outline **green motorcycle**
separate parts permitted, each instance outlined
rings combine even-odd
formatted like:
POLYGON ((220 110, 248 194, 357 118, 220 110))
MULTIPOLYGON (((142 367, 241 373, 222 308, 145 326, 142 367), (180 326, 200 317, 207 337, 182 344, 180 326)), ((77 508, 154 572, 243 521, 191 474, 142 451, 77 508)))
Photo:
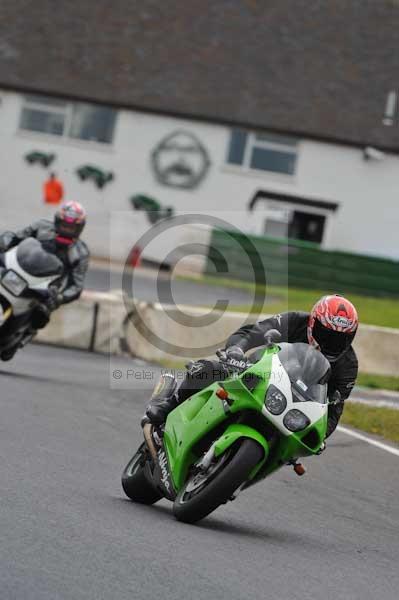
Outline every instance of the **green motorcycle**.
POLYGON ((122 486, 127 496, 135 502, 151 505, 163 497, 173 501, 173 513, 177 519, 189 523, 194 523, 207 516, 220 505, 236 498, 239 492, 269 476, 284 465, 291 464, 299 476, 305 472, 298 458, 318 454, 323 448, 327 427, 327 384, 330 373, 329 361, 318 351, 305 343, 276 343, 278 331, 268 333, 266 346, 259 349, 244 361, 226 361, 225 368, 229 376, 221 382, 214 383, 194 394, 170 413, 162 430, 146 423, 143 430, 145 440, 123 471, 122 486))

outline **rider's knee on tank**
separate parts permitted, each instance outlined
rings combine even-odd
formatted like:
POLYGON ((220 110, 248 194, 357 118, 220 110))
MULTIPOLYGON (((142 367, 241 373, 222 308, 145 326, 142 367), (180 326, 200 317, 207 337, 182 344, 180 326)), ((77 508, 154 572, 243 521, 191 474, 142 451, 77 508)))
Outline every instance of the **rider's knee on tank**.
POLYGON ((179 401, 176 393, 177 383, 175 377, 170 373, 162 374, 154 390, 150 402, 146 410, 146 414, 142 420, 142 427, 148 417, 149 422, 155 425, 160 425, 164 423, 168 414, 178 405, 179 401))
POLYGON ((201 359, 201 360, 191 363, 188 369, 186 378, 196 381, 206 382, 207 386, 217 380, 222 380, 226 378, 227 374, 224 368, 219 361, 215 360, 201 359))
POLYGON ((214 360, 201 359, 195 362, 190 363, 185 377, 177 392, 179 404, 180 403, 186 400, 195 393, 201 390, 216 381, 223 381, 228 376, 227 372, 224 368, 218 361, 214 360))
POLYGON ((177 383, 175 377, 170 373, 166 373, 161 375, 159 379, 157 384, 154 389, 151 398, 151 402, 155 401, 158 399, 163 400, 161 399, 167 398, 174 394, 177 387, 177 383))

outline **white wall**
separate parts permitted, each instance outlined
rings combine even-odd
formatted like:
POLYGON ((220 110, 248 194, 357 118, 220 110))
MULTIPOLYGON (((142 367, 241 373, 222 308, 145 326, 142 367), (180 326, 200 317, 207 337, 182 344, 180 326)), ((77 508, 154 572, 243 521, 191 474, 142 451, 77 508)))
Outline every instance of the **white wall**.
POLYGON ((399 214, 399 156, 386 154, 383 161, 364 160, 362 150, 335 145, 307 141, 302 143, 303 149, 298 170, 298 191, 308 191, 312 195, 338 202, 341 206, 331 224, 325 243, 326 248, 347 250, 360 253, 390 257, 399 259, 399 246, 397 242, 399 214))
POLYGON ((29 166, 22 157, 32 150, 56 153, 57 159, 50 169, 55 170, 65 185, 67 198, 80 201, 86 206, 89 216, 85 237, 94 255, 107 255, 109 251, 109 237, 110 211, 128 211, 120 237, 126 239, 142 233, 148 225, 144 214, 131 211, 128 200, 131 195, 141 193, 153 196, 164 205, 172 205, 177 212, 226 211, 227 219, 247 232, 260 233, 263 229, 264 209, 261 205, 252 215, 246 212, 248 202, 255 192, 260 189, 310 197, 339 203, 340 209, 329 219, 325 234, 324 247, 399 258, 399 246, 396 241, 397 236, 399 177, 399 157, 387 155, 384 161, 363 161, 362 150, 305 140, 300 141, 296 175, 292 178, 270 173, 246 173, 225 163, 230 128, 168 117, 150 115, 122 110, 118 115, 113 145, 99 144, 19 131, 18 126, 23 98, 19 94, 2 91, 0 95, 0 198, 2 213, 0 229, 15 229, 41 216, 50 216, 54 209, 43 204, 41 188, 48 172, 38 165, 29 166), (207 175, 196 190, 183 190, 166 187, 157 183, 150 165, 150 154, 161 139, 177 129, 188 130, 196 135, 209 151, 211 165, 207 175), (91 182, 81 183, 75 173, 76 168, 85 164, 92 164, 116 173, 116 179, 101 191, 91 182))

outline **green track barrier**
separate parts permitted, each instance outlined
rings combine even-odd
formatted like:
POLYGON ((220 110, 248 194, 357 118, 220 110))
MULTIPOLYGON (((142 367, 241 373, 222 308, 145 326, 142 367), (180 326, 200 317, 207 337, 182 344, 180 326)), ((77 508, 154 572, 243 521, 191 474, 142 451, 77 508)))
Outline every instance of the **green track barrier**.
POLYGON ((254 282, 254 270, 249 259, 254 255, 253 245, 256 249, 266 274, 266 280, 269 285, 286 285, 299 288, 336 290, 343 293, 350 292, 373 296, 399 296, 399 262, 391 260, 335 251, 326 251, 311 243, 291 240, 274 239, 218 230, 213 230, 207 264, 206 272, 214 274, 216 269, 221 271, 221 276, 254 282), (228 263, 228 273, 225 272, 219 252, 228 263))

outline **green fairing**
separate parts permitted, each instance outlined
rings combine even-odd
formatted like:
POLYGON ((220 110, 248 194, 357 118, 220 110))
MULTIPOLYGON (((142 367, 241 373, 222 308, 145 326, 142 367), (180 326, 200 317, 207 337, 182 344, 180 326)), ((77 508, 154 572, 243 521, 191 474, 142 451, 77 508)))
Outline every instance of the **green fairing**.
POLYGON ((267 440, 258 432, 252 428, 242 424, 234 424, 227 427, 226 431, 224 433, 214 444, 215 456, 218 456, 222 454, 239 439, 244 437, 253 439, 263 447, 264 451, 264 456, 263 461, 260 462, 250 474, 250 479, 252 479, 260 470, 268 458, 269 452, 269 446, 267 440))
MULTIPOLYGON (((216 395, 216 391, 222 386, 218 383, 214 383, 203 390, 195 394, 172 411, 167 418, 164 437, 164 442, 169 461, 171 475, 176 489, 179 490, 184 483, 189 466, 199 459, 194 450, 195 446, 206 435, 227 419, 229 415, 248 409, 261 411, 264 403, 264 396, 269 380, 271 369, 272 355, 278 351, 278 347, 266 350, 261 360, 245 372, 245 374, 252 373, 259 376, 262 380, 252 394, 242 382, 242 377, 233 378, 223 381, 223 388, 229 392, 229 398, 233 401, 232 406, 224 405, 220 398, 216 395)), ((268 448, 267 440, 263 439, 262 447, 268 448)), ((263 437, 253 429, 254 434, 263 437)))
POLYGON ((320 420, 304 430, 281 438, 279 443, 271 454, 270 459, 259 474, 259 479, 267 476, 281 467, 292 459, 292 457, 298 458, 317 454, 325 438, 327 429, 327 415, 320 420), (312 449, 301 441, 307 435, 310 430, 316 431, 320 442, 312 449))
POLYGON ((174 502, 174 514, 180 520, 191 523, 203 518, 222 503, 235 498, 237 493, 265 478, 283 466, 289 464, 295 465, 296 474, 302 474, 296 459, 319 453, 326 435, 328 415, 326 375, 330 365, 322 354, 306 344, 269 345, 242 363, 222 361, 230 371, 235 370, 235 375, 222 381, 212 383, 175 408, 167 417, 163 438, 149 427, 145 432, 148 449, 145 455, 142 446, 123 471, 122 484, 126 494, 134 501, 152 504, 163 496, 174 502), (291 431, 308 425, 305 429, 295 432, 291 431), (147 456, 152 447, 152 460, 147 456), (249 366, 251 360, 257 360, 255 364, 249 366), (143 455, 147 461, 142 465, 143 455))
POLYGON ((212 429, 224 421, 226 417, 221 400, 216 396, 215 392, 221 386, 213 384, 204 390, 195 394, 172 411, 167 418, 164 436, 164 443, 168 456, 170 471, 175 488, 179 490, 184 483, 188 467, 200 457, 193 452, 193 447, 212 429))
POLYGON ((274 448, 270 448, 268 440, 258 430, 241 423, 229 423, 228 419, 236 414, 246 410, 258 412, 260 425, 265 418, 261 412, 264 407, 265 395, 269 385, 273 355, 279 351, 278 345, 265 350, 262 358, 242 375, 225 380, 220 383, 213 383, 184 402, 169 414, 166 423, 164 438, 164 443, 168 458, 171 476, 176 490, 181 489, 186 479, 189 467, 200 459, 205 449, 198 450, 197 445, 210 433, 208 448, 213 442, 216 457, 221 454, 241 437, 249 437, 258 442, 264 449, 264 458, 251 473, 249 479, 262 479, 294 458, 316 454, 325 438, 327 425, 327 415, 301 432, 281 436, 274 448), (251 374, 260 378, 252 392, 244 383, 251 374), (220 399, 215 393, 222 387, 228 392, 229 403, 220 399), (313 448, 302 441, 312 430, 313 448), (221 431, 224 421, 226 421, 226 429, 221 431), (215 429, 215 439, 211 436, 215 429))

